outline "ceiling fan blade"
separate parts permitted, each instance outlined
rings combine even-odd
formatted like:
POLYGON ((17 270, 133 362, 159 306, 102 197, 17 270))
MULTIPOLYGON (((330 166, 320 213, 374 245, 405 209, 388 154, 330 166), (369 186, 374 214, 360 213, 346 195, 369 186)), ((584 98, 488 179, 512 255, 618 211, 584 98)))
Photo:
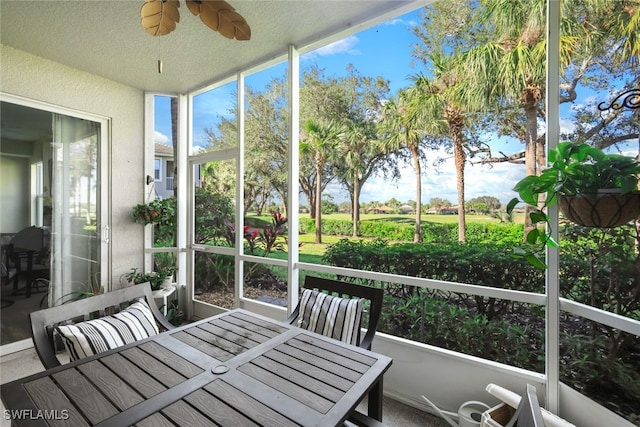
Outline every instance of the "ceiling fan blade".
POLYGON ((200 18, 202 22, 210 28, 215 31, 219 31, 219 19, 218 10, 213 3, 218 3, 213 1, 201 2, 200 13, 200 18))
POLYGON ((179 0, 146 0, 141 9, 141 25, 150 35, 157 36, 166 35, 174 30, 177 22, 179 22, 180 17, 178 9, 179 7, 179 0))
POLYGON ((238 13, 232 10, 220 10, 219 14, 220 26, 220 33, 224 36, 231 39, 235 38, 239 40, 249 40, 251 35, 250 28, 245 19, 238 13))
POLYGON ((201 8, 201 2, 199 1, 190 0, 186 0, 187 7, 194 16, 198 16, 200 12, 201 8))
POLYGON ((219 0, 186 0, 187 6, 193 15, 197 16, 199 15, 203 23, 213 30, 218 32, 225 37, 232 39, 243 40, 249 40, 251 36, 251 31, 249 26, 245 19, 227 2, 219 0))
POLYGON ((242 41, 246 40, 250 40, 251 36, 251 29, 247 22, 243 18, 242 22, 239 21, 235 22, 236 29, 235 38, 242 41))

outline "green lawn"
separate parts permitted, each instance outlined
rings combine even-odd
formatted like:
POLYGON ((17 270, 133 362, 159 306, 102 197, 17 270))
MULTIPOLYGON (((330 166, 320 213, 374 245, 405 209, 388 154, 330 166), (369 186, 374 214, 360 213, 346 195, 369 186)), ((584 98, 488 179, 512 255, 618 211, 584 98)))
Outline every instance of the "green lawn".
MULTIPOLYGON (((361 214, 360 219, 362 221, 385 221, 401 223, 409 223, 411 224, 415 222, 415 215, 409 214, 373 214, 361 214)), ((423 214, 421 217, 422 221, 426 222, 441 223, 457 223, 458 219, 458 215, 447 215, 423 214)), ((473 222, 500 222, 496 219, 486 215, 468 214, 466 216, 466 221, 473 222)), ((330 214, 321 216, 324 219, 347 220, 351 220, 351 214, 330 214)))
MULTIPOLYGON (((415 215, 407 214, 361 214, 360 221, 385 221, 401 223, 407 223, 411 224, 415 222, 415 215)), ((426 222, 441 223, 457 223, 458 219, 457 215, 422 214, 422 221, 426 222)), ((263 226, 271 224, 271 217, 268 215, 257 216, 251 213, 247 214, 246 221, 248 225, 256 226, 263 226)), ((496 223, 500 220, 487 215, 470 214, 466 214, 466 222, 487 222, 496 223)), ((335 213, 333 214, 326 214, 322 215, 322 219, 327 220, 340 220, 351 221, 351 215, 347 213, 335 213)), ((300 218, 310 218, 308 214, 301 214, 300 218)))
MULTIPOLYGON (((335 243, 345 237, 329 235, 322 235, 322 244, 314 244, 315 238, 314 233, 299 234, 299 242, 302 244, 300 248, 300 261, 307 262, 321 263, 321 258, 329 244, 335 243)), ((405 215, 399 214, 361 214, 361 221, 387 221, 391 222, 413 224, 415 221, 415 216, 410 214, 405 215)), ((427 222, 447 224, 458 222, 458 215, 447 215, 425 214, 421 216, 423 222, 427 222)), ((257 216, 249 214, 246 220, 246 224, 256 227, 263 227, 271 224, 271 217, 267 215, 257 216)), ((470 214, 466 214, 466 220, 467 224, 475 222, 486 223, 499 223, 498 219, 486 215, 470 214)), ((351 220, 350 214, 335 213, 337 214, 326 214, 321 217, 325 220, 343 220, 347 221, 351 220)), ((269 255, 273 258, 282 259, 287 259, 287 254, 282 252, 277 252, 269 255)), ((308 214, 302 214, 301 217, 308 218, 308 214)))

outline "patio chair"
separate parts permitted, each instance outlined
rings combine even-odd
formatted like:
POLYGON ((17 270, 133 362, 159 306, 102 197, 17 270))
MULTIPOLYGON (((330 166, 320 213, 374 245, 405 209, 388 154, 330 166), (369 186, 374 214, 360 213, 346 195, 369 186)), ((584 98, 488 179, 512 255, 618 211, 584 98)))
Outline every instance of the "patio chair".
MULTIPOLYGON (((383 289, 349 283, 341 281, 311 276, 306 276, 303 286, 303 294, 298 305, 287 319, 287 323, 320 333, 352 344, 370 350, 382 309, 383 295, 383 289), (367 328, 365 335, 361 338, 362 307, 363 300, 369 301, 367 328), (333 317, 327 314, 333 312, 333 317)), ((382 381, 379 381, 370 392, 368 402, 369 414, 373 414, 374 418, 355 411, 349 416, 349 421, 358 426, 384 426, 380 421, 382 414, 382 407, 375 397, 382 389, 382 381)))
MULTIPOLYGON (((366 349, 370 350, 382 309, 383 289, 359 285, 336 280, 311 276, 306 276, 303 286, 304 291, 300 302, 288 318, 286 323, 293 324, 297 322, 296 326, 315 331, 348 342, 366 349), (322 316, 326 316, 327 312, 319 313, 311 313, 311 307, 316 301, 312 292, 314 290, 334 296, 334 303, 338 303, 335 298, 343 298, 351 301, 352 307, 356 309, 357 299, 369 301, 367 329, 365 335, 361 339, 361 316, 353 313, 354 328, 351 336, 345 332, 351 327, 345 324, 341 339, 336 337, 340 334, 334 329, 330 334, 326 321, 322 316), (309 323, 310 316, 315 316, 309 323)), ((333 313, 337 315, 345 314, 345 310, 337 310, 333 313)), ((328 307, 329 301, 325 301, 324 305, 328 307)))
POLYGON ((161 330, 168 330, 174 328, 159 311, 152 296, 150 284, 146 282, 138 285, 132 286, 29 313, 32 337, 36 351, 43 365, 47 369, 62 365, 56 354, 56 337, 60 337, 67 348, 71 360, 82 358, 157 334, 161 330))
POLYGON ((50 238, 49 233, 44 229, 39 227, 31 226, 21 230, 12 237, 9 243, 2 246, 2 257, 3 263, 9 276, 7 283, 13 282, 14 290, 12 295, 16 295, 24 293, 28 299, 35 288, 35 292, 41 292, 37 278, 49 278, 50 272, 50 238), (26 282, 24 288, 18 289, 18 283, 23 277, 26 282))

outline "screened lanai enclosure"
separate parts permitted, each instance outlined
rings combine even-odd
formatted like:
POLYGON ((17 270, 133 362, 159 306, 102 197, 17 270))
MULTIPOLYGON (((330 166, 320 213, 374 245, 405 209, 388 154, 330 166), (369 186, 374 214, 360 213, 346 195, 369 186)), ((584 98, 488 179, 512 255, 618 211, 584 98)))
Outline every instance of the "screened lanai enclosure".
MULTIPOLYGON (((122 43, 121 53, 92 37, 83 47, 73 43, 71 51, 86 58, 82 64, 38 35, 35 41, 23 40, 19 23, 69 11, 64 29, 50 36, 61 44, 87 29, 79 16, 88 11, 84 2, 61 2, 59 11, 47 2, 2 1, 2 102, 53 111, 61 104, 75 116, 101 124, 99 143, 104 150, 96 205, 103 214, 95 229, 100 254, 99 280, 108 290, 127 285, 121 278, 133 268, 146 271, 174 268, 179 310, 188 321, 240 307, 283 321, 298 301, 302 281, 310 274, 385 288, 384 306, 373 350, 394 358, 384 382, 385 395, 427 411, 422 395, 451 413, 469 399, 495 403, 484 389, 491 382, 523 393, 527 383, 536 386, 541 405, 578 426, 637 425, 640 415, 640 291, 639 216, 613 227, 586 227, 570 221, 557 205, 539 199, 546 221, 536 227, 539 236, 545 229, 558 244, 545 245, 525 237, 535 226, 538 211, 522 202, 507 211, 516 183, 527 176, 540 175, 552 160, 547 154, 565 140, 633 159, 640 155, 639 3, 632 1, 457 1, 270 2, 238 1, 233 5, 252 27, 251 41, 226 40, 185 12, 174 33, 154 39, 139 28, 138 2, 100 3, 101 21, 118 18, 129 38, 114 33, 111 44, 122 43), (154 148, 157 142, 172 147, 173 195, 159 195, 154 148), (131 207, 160 198, 170 214, 159 222, 142 226, 131 219, 131 207), (95 51, 108 52, 117 67, 102 63, 95 51), (407 37, 393 36, 399 25, 407 37), (327 19, 310 19, 312 11, 327 19)), ((74 219, 77 211, 54 203, 53 214, 74 219)), ((97 18, 88 18, 96 35, 111 33, 97 18)))

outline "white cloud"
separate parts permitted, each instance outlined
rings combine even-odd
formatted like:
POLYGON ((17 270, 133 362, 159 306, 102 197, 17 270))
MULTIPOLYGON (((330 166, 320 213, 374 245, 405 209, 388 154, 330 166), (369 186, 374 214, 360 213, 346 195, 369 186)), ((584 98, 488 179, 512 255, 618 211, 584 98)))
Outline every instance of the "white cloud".
POLYGON ((315 50, 314 53, 320 56, 325 56, 343 53, 347 53, 353 55, 359 55, 360 51, 354 48, 359 42, 358 37, 352 35, 322 47, 315 50))
POLYGON ((573 134, 571 133, 575 132, 576 125, 574 121, 570 119, 561 117, 559 121, 560 129, 560 133, 566 135, 573 134))
POLYGON ((167 145, 172 145, 169 143, 170 139, 170 138, 162 133, 156 130, 155 132, 154 130, 154 137, 153 139, 155 143, 159 143, 167 145))
POLYGON ((400 17, 386 21, 381 24, 381 26, 391 26, 400 25, 408 27, 414 27, 420 25, 420 23, 418 20, 410 19, 409 20, 400 17))
MULTIPOLYGON (((498 198, 504 205, 517 195, 512 189, 516 182, 525 176, 524 165, 501 163, 491 165, 467 164, 465 171, 465 201, 482 196, 492 196, 498 198)), ((373 177, 364 185, 361 195, 361 202, 379 201, 384 202, 392 198, 404 202, 416 199, 415 173, 411 165, 400 165, 401 174, 400 178, 394 181, 380 177, 373 177)), ((423 166, 422 177, 422 203, 427 204, 431 198, 437 197, 449 200, 453 205, 457 204, 457 186, 454 159, 450 157, 441 164, 437 170, 428 164, 423 166)), ((332 195, 335 201, 340 202, 348 199, 348 195, 336 184, 327 188, 326 192, 332 195)))

